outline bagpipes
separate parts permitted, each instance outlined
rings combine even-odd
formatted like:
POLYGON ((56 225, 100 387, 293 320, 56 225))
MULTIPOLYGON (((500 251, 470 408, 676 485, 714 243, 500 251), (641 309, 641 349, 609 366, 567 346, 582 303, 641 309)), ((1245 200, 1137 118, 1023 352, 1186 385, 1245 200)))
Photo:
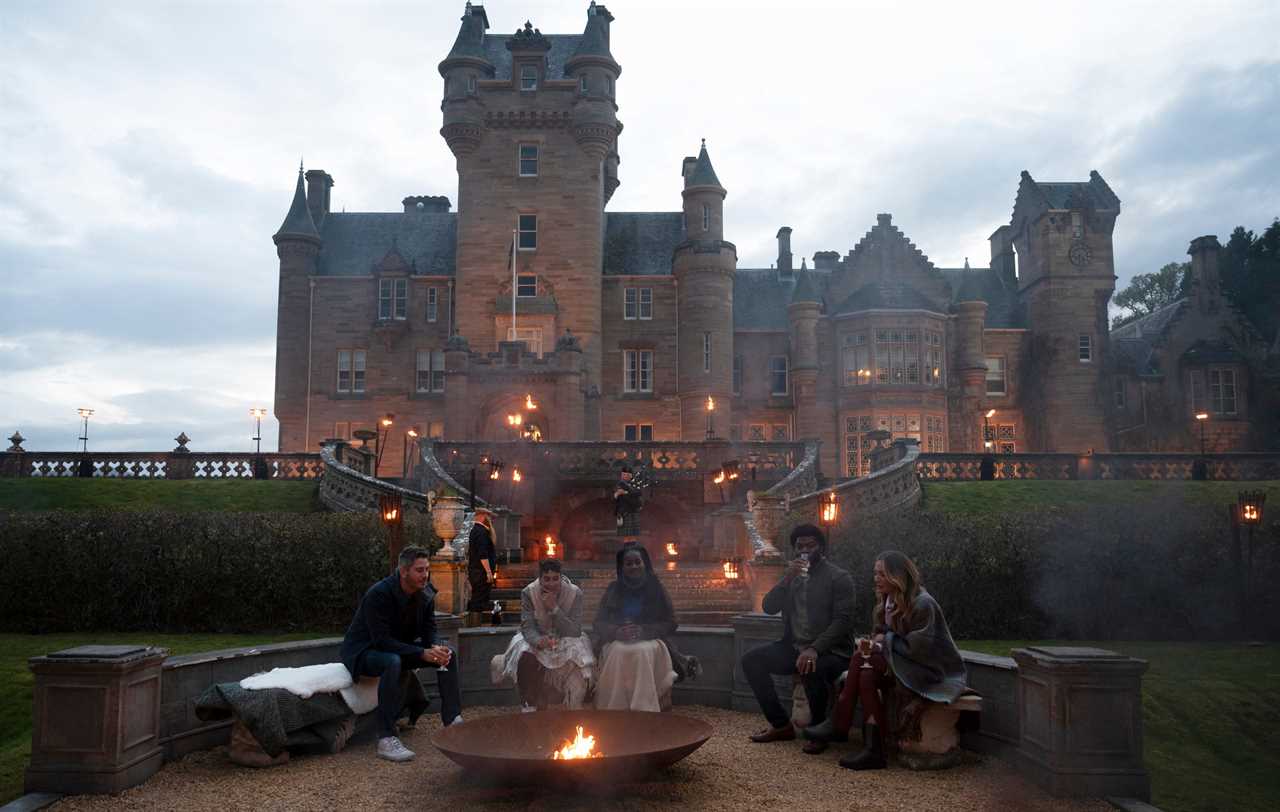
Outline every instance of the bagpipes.
POLYGON ((624 492, 615 497, 615 513, 619 515, 626 513, 634 513, 639 511, 648 499, 653 483, 651 472, 645 467, 641 466, 634 469, 630 480, 619 479, 616 488, 624 492))

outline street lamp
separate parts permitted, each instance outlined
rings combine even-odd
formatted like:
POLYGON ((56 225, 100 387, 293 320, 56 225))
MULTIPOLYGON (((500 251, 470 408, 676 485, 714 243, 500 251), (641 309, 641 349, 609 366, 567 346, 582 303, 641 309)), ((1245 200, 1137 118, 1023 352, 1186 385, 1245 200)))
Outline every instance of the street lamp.
POLYGON ((388 412, 379 422, 380 426, 375 460, 374 477, 378 478, 381 459, 389 436, 390 430, 394 423, 394 415, 388 412))
POLYGON ((706 439, 710 440, 714 438, 713 415, 715 408, 715 402, 712 396, 708 395, 705 403, 706 415, 706 439))
POLYGON ((989 409, 984 415, 983 433, 984 453, 980 465, 980 481, 990 481, 994 479, 995 469, 995 462, 993 452, 993 436, 990 429, 989 419, 996 414, 996 409, 989 409))
POLYGON ((78 414, 83 420, 83 425, 82 434, 78 439, 83 442, 82 453, 87 453, 87 442, 88 424, 89 418, 93 415, 95 410, 87 408, 78 408, 78 414))
POLYGON ((261 423, 262 419, 267 413, 266 408, 258 408, 256 407, 249 410, 250 415, 255 419, 255 436, 251 438, 256 444, 255 451, 256 455, 261 453, 261 423))
POLYGON ((831 527, 835 524, 838 519, 839 513, 839 498, 837 492, 832 490, 822 497, 820 505, 820 522, 827 530, 829 535, 831 527))
POLYGON ((405 477, 409 476, 410 470, 410 464, 414 457, 410 452, 411 447, 415 447, 419 437, 419 433, 416 426, 409 428, 406 432, 406 438, 404 444, 402 470, 405 477))
POLYGON ((1208 468, 1206 456, 1206 425, 1210 415, 1206 412, 1198 412, 1194 416, 1200 427, 1200 459, 1193 463, 1192 472, 1192 479, 1198 481, 1207 480, 1208 468))
POLYGON ((1239 523, 1248 529, 1248 544, 1245 565, 1245 581, 1243 598, 1245 607, 1252 606, 1252 568, 1254 553, 1254 529, 1261 525, 1263 520, 1266 491, 1242 491, 1238 495, 1236 515, 1239 523))

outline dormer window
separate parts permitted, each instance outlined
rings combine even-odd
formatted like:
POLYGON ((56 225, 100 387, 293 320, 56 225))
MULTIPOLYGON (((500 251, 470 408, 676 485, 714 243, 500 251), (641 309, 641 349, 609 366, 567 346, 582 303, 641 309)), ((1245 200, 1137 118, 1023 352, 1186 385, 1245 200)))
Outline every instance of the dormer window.
POLYGON ((407 278, 385 278, 380 280, 379 289, 379 320, 402 320, 406 318, 407 312, 407 278))
POLYGON ((538 76, 536 67, 529 65, 521 66, 520 73, 520 90, 525 91, 534 91, 537 87, 538 76))

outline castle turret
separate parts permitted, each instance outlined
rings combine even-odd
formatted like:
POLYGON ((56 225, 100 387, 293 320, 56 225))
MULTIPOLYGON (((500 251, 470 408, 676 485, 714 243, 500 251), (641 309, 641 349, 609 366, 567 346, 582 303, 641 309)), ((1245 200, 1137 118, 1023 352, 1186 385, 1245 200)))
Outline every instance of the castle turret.
POLYGON ((311 217, 304 185, 304 171, 300 165, 292 204, 280 228, 273 237, 280 262, 278 301, 274 412, 280 424, 278 450, 292 452, 313 450, 307 412, 308 326, 311 279, 323 241, 311 217))
POLYGON ((714 424, 717 436, 725 437, 732 422, 731 403, 733 344, 733 276, 736 266, 736 247, 723 239, 723 203, 726 193, 715 174, 704 141, 698 157, 683 163, 686 239, 676 247, 673 264, 677 284, 678 318, 678 385, 682 406, 682 437, 686 440, 699 440, 706 435, 706 401, 709 396, 715 399, 714 424))
POLYGON ((578 82, 578 100, 573 109, 573 128, 574 136, 580 147, 598 161, 610 160, 611 175, 606 171, 606 198, 618 187, 616 137, 620 128, 617 120, 616 83, 622 69, 610 53, 610 25, 614 18, 604 6, 592 2, 588 10, 588 21, 577 48, 565 65, 565 76, 578 82))
POLYGON ((456 158, 472 153, 478 146, 482 134, 483 110, 478 98, 480 81, 494 77, 495 68, 486 55, 484 45, 485 32, 490 25, 483 7, 467 2, 457 38, 448 56, 437 66, 444 81, 442 108, 444 121, 441 133, 456 158))

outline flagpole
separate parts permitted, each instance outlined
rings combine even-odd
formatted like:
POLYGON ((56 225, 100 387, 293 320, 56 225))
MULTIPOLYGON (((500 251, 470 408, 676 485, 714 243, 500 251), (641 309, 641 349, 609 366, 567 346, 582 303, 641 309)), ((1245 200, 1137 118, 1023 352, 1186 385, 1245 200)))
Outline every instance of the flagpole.
POLYGON ((512 301, 511 328, 509 340, 513 341, 516 340, 516 312, 517 278, 516 264, 517 250, 518 230, 513 230, 512 251, 511 258, 512 280, 512 301))

